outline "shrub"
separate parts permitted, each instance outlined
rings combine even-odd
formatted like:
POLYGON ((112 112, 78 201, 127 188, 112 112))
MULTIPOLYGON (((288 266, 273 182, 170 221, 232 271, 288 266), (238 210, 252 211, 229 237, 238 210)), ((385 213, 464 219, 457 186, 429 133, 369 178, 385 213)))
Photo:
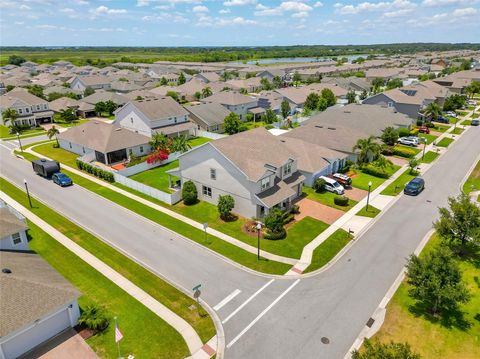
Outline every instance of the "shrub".
POLYGON ((340 171, 341 173, 345 173, 349 171, 354 164, 354 162, 350 160, 347 159, 344 164, 343 168, 340 171))
POLYGON ((424 121, 420 119, 417 119, 416 122, 416 126, 420 126, 424 125, 424 121))
POLYGON ((325 190, 326 181, 322 178, 316 178, 313 184, 313 189, 317 192, 324 192, 325 190))
POLYGON ((234 198, 230 195, 220 195, 218 201, 217 207, 220 215, 220 219, 227 220, 232 217, 231 216, 231 210, 234 208, 235 204, 234 198))
POLYGON ((393 148, 393 154, 401 157, 410 158, 414 157, 416 154, 416 152, 412 149, 407 148, 403 147, 398 147, 398 146, 393 148))
POLYGON ((418 134, 419 133, 419 129, 417 128, 415 128, 410 131, 410 135, 411 135, 413 136, 418 134))
POLYGON ((369 164, 367 165, 362 167, 362 172, 369 174, 376 177, 385 178, 389 178, 389 174, 385 171, 371 164, 369 164))
POLYGON ((185 205, 191 205, 196 203, 198 199, 198 195, 196 186, 195 185, 192 181, 187 181, 183 184, 182 193, 182 199, 185 205))
POLYGON ((278 208, 274 208, 270 210, 270 211, 264 219, 265 226, 270 232, 274 233, 278 233, 284 231, 283 224, 284 226, 284 215, 282 211, 278 208))
POLYGON ((267 229, 264 235, 265 240, 266 239, 273 240, 278 240, 282 239, 286 237, 286 232, 283 226, 279 232, 273 232, 267 229))
POLYGON ((390 156, 394 154, 394 146, 383 146, 382 149, 382 154, 388 156, 390 156))
POLYGON ((84 325, 88 328, 92 330, 98 331, 102 331, 107 328, 109 323, 104 309, 103 307, 100 307, 94 304, 87 306, 82 312, 79 318, 78 322, 80 325, 84 325))
POLYGON ((433 123, 429 122, 428 122, 424 125, 429 128, 434 128, 435 126, 433 123))
POLYGON ((295 214, 299 214, 300 213, 300 209, 299 205, 294 204, 293 206, 292 204, 291 213, 295 214))
POLYGON ((285 225, 294 220, 294 214, 290 212, 288 212, 284 214, 283 219, 283 224, 285 225))
POLYGON ((410 130, 406 128, 400 128, 399 127, 398 132, 399 137, 405 137, 410 135, 410 130))
POLYGON ((334 197, 334 203, 339 206, 348 206, 349 200, 349 198, 345 196, 338 196, 334 197))
POLYGON ((77 168, 83 171, 93 175, 99 178, 111 183, 115 182, 114 176, 112 172, 93 166, 78 159, 75 160, 77 168))

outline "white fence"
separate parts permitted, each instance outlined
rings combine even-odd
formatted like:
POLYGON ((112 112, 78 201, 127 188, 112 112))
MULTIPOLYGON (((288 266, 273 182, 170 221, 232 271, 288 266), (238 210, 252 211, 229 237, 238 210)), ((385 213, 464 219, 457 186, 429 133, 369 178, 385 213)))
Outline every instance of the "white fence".
POLYGON ((138 173, 167 164, 174 161, 178 159, 181 154, 180 152, 175 152, 170 154, 167 160, 160 162, 159 162, 152 164, 148 164, 146 161, 133 166, 124 168, 124 169, 118 171, 117 173, 124 176, 129 177, 138 173))
POLYGON ((125 186, 140 192, 164 202, 171 205, 175 204, 181 200, 181 192, 182 191, 178 190, 172 193, 167 193, 146 185, 136 181, 130 179, 118 173, 114 173, 114 177, 115 181, 125 186))
POLYGON ((197 130, 197 136, 200 137, 204 137, 212 139, 220 139, 228 136, 228 135, 211 132, 201 130, 197 130))

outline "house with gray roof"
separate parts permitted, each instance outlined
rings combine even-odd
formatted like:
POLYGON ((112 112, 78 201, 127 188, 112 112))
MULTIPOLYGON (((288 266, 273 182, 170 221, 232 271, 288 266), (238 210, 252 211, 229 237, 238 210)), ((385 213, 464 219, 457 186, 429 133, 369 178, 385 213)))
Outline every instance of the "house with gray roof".
POLYGON ((113 102, 119 106, 123 105, 129 101, 128 97, 124 95, 109 91, 101 90, 99 90, 94 93, 93 94, 83 98, 81 101, 87 103, 94 105, 100 102, 112 101, 113 102))
POLYGON ((144 135, 116 125, 96 120, 92 120, 81 125, 72 127, 57 136, 61 148, 85 157, 87 160, 100 162, 106 165, 110 165, 126 161, 133 155, 137 157, 150 153, 151 147, 149 144, 150 138, 144 135))
POLYGON ((3 111, 8 108, 11 108, 15 110, 17 114, 17 118, 14 120, 15 124, 23 125, 36 126, 42 123, 49 123, 52 121, 53 113, 49 107, 49 103, 45 100, 29 93, 26 89, 15 89, 5 94, 0 96, 0 120, 2 124, 5 124, 2 115, 3 111))
POLYGON ((87 87, 89 87, 95 90, 100 89, 108 90, 111 89, 111 81, 108 77, 99 75, 91 75, 87 76, 75 76, 71 82, 70 87, 75 90, 84 92, 87 87))
POLYGON ((284 145, 280 139, 268 132, 263 126, 252 130, 243 132, 207 143, 190 150, 179 157, 179 168, 169 171, 170 174, 180 177, 182 184, 190 180, 194 182, 197 188, 200 199, 217 205, 219 196, 229 194, 234 198, 235 202, 234 212, 246 217, 262 218, 273 208, 277 207, 283 209, 289 208, 294 200, 301 196, 304 177, 297 169, 297 159, 284 145))
POLYGON ((77 299, 81 293, 38 255, 30 252, 12 251, 6 251, 0 250, 0 261, 2 268, 0 275, 0 333, 0 357, 5 358, 17 358, 67 329, 74 327, 77 323, 80 314, 77 299))
POLYGON ((195 124, 189 121, 189 112, 170 97, 166 96, 167 97, 149 98, 142 100, 137 100, 130 101, 116 111, 114 124, 131 131, 151 137, 154 132, 160 132, 168 136, 174 136, 185 135, 190 136, 195 134, 195 124))
POLYGON ((201 103, 199 104, 193 104, 189 106, 183 107, 190 113, 190 119, 197 124, 198 128, 199 129, 210 132, 222 133, 224 120, 231 112, 225 107, 217 103, 201 103))
POLYGON ((201 102, 206 103, 212 102, 220 104, 227 108, 228 110, 237 114, 240 118, 240 120, 245 120, 245 118, 250 109, 258 106, 258 102, 256 98, 244 95, 237 92, 231 91, 223 91, 214 94, 201 100, 201 102))
POLYGON ((19 213, 12 208, 1 202, 0 213, 0 250, 10 250, 25 251, 29 250, 28 241, 26 231, 28 228, 25 218, 19 213))

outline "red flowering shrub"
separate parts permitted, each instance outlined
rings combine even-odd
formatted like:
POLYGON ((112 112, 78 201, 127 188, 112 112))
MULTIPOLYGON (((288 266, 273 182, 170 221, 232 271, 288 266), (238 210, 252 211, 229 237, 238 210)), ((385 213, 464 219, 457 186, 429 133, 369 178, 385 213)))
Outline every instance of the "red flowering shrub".
POLYGON ((163 161, 168 159, 169 155, 169 152, 166 150, 162 149, 158 149, 149 156, 147 157, 146 161, 148 164, 152 164, 163 161))

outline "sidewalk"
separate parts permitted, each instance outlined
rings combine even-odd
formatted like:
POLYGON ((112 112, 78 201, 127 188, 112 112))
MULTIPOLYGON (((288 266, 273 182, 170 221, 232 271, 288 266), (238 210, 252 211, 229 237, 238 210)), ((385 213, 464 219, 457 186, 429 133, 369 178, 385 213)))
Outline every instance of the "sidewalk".
MULTIPOLYGON (((153 209, 164 213, 183 222, 203 231, 204 231, 203 224, 202 224, 171 210, 140 197, 132 193, 110 184, 74 168, 68 166, 62 163, 62 168, 85 178, 89 180, 143 204, 153 209)), ((243 242, 214 229, 210 228, 207 228, 207 233, 225 241, 255 255, 257 254, 257 248, 243 242)), ((297 262, 297 259, 280 256, 261 250, 261 256, 270 260, 293 265, 297 262)), ((36 146, 33 146, 24 150, 36 156, 49 159, 45 156, 37 153, 32 149, 36 146)))
MULTIPOLYGON (((351 209, 347 212, 313 240, 304 247, 300 260, 285 275, 300 275, 311 263, 314 250, 326 240, 331 235, 338 229, 342 229, 354 232, 354 239, 358 237, 375 222, 375 218, 364 217, 356 215, 362 208, 366 206, 367 198, 365 198, 360 201, 351 209)), ((391 196, 381 195, 381 192, 400 176, 408 168, 408 164, 404 164, 398 171, 394 173, 391 177, 370 193, 370 199, 369 203, 373 206, 382 211, 386 209, 394 203, 400 196, 391 196)), ((446 152, 447 148, 438 148, 432 144, 426 145, 425 153, 432 150, 438 151, 440 155, 446 152)), ((450 133, 455 128, 452 126, 434 141, 437 142, 445 137, 462 136, 460 135, 451 135, 450 133)), ((432 164, 422 164, 420 168, 420 173, 423 173, 429 169, 432 164)), ((416 158, 419 159, 422 157, 423 150, 417 154, 416 158)), ((325 265, 327 266, 338 257, 338 255, 325 265)), ((462 134, 469 129, 467 127, 462 134)), ((470 116, 470 114, 464 117, 470 116)))
POLYGON ((106 277, 165 321, 181 334, 192 354, 202 350, 203 344, 200 338, 192 326, 183 319, 140 288, 94 256, 74 242, 36 215, 21 205, 6 194, 0 190, 0 198, 6 202, 15 209, 51 236, 57 241, 84 261, 106 277))

